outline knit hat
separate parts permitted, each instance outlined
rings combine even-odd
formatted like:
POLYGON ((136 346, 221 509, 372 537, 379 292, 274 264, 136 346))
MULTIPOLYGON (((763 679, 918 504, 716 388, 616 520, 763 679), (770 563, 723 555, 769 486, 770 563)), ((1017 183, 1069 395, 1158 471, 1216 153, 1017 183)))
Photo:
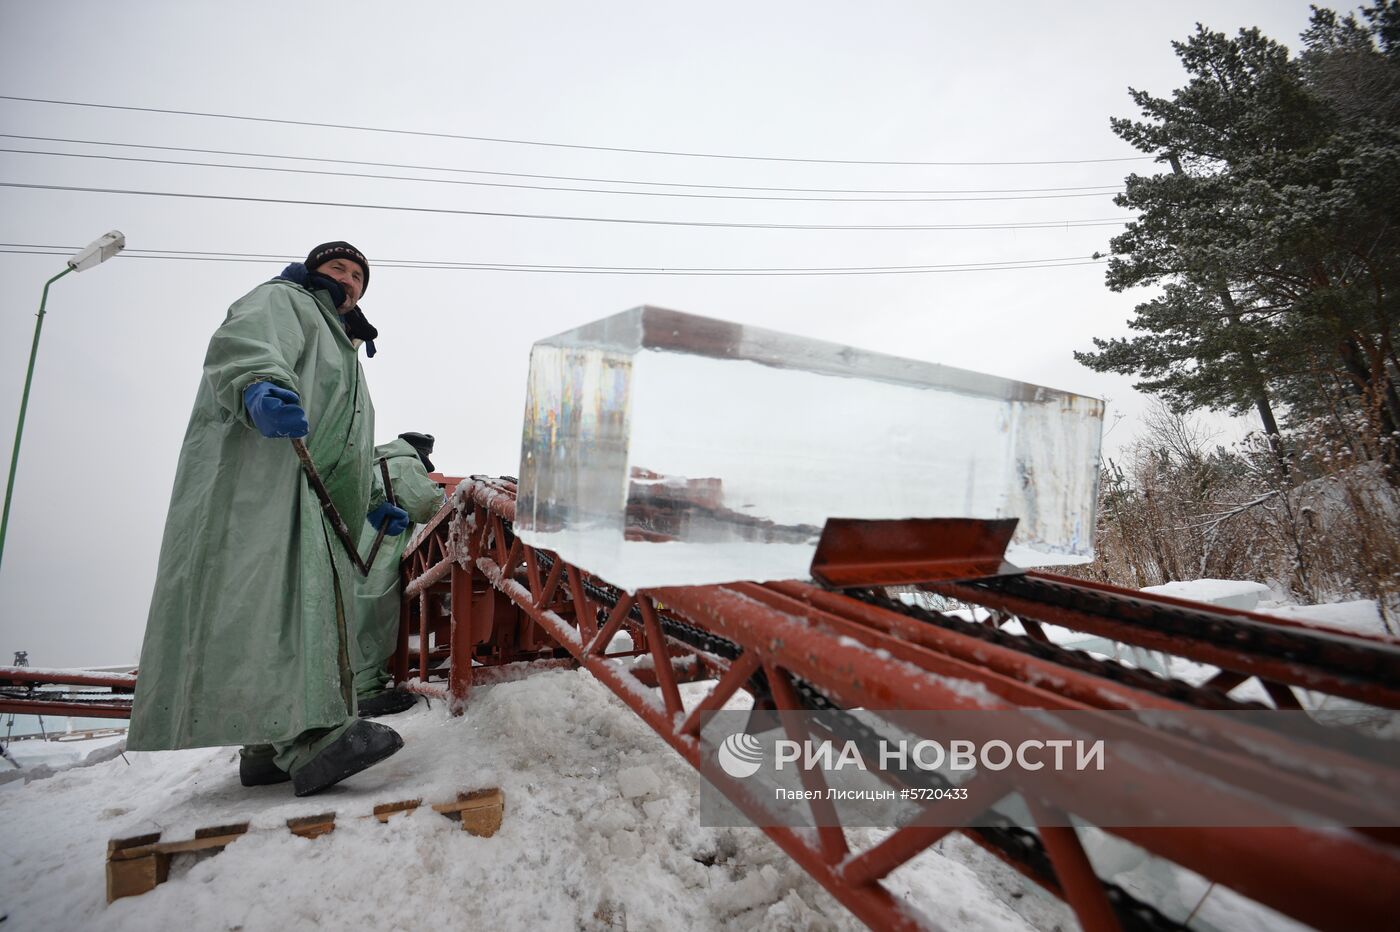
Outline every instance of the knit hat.
POLYGON ((304 263, 309 272, 313 272, 321 265, 333 259, 342 258, 355 262, 361 266, 364 274, 364 279, 362 291, 367 291, 370 274, 369 262, 363 254, 348 242, 340 241, 335 241, 319 245, 312 249, 304 263))
POLYGON ((399 435, 399 438, 404 440, 414 448, 425 468, 430 472, 434 471, 434 467, 429 458, 433 450, 435 442, 433 435, 415 432, 406 432, 399 435))

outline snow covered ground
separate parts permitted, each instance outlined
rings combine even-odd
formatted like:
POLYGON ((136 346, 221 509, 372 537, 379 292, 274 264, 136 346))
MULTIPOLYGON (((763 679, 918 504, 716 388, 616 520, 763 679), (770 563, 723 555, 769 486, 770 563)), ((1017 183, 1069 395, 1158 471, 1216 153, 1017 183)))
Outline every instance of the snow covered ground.
MULTIPOLYGON (((234 930, 475 928, 528 929, 854 930, 864 927, 756 829, 708 828, 698 824, 699 776, 609 691, 584 671, 553 670, 474 690, 467 714, 454 719, 438 702, 384 720, 402 732, 407 746, 392 759, 315 798, 297 800, 286 785, 248 789, 239 786, 235 748, 123 754, 121 742, 15 742, 12 746, 27 770, 0 784, 0 910, 6 930, 193 928, 234 930), (170 880, 150 893, 106 904, 104 878, 106 841, 154 824, 168 841, 188 839, 197 828, 249 819, 255 829, 219 854, 176 857, 170 880), (385 824, 359 817, 378 803, 421 797, 428 803, 452 801, 460 790, 501 786, 507 803, 502 828, 493 838, 476 838, 426 807, 385 824), (287 817, 341 812, 335 832, 317 839, 292 837, 283 827, 287 817)), ((1078 926, 1068 909, 960 835, 952 836, 890 876, 889 887, 943 928, 955 930, 1072 930, 1078 926)), ((1258 932, 1295 928, 1287 920, 1089 829, 1085 840, 1100 872, 1180 919, 1195 910, 1192 928, 1258 932)), ((1370 633, 1380 625, 1373 602, 1284 613, 1370 633)), ((852 847, 863 848, 881 837, 879 830, 852 830, 852 847)), ((711 686, 703 683, 684 686, 688 701, 711 686)))
MULTIPOLYGON (((248 789, 239 786, 235 749, 126 754, 38 779, 0 784, 0 907, 7 930, 194 928, 258 930, 317 928, 404 930, 428 926, 515 929, 860 929, 861 925, 756 829, 710 829, 697 824, 698 775, 612 694, 585 672, 551 671, 474 691, 467 715, 453 719, 439 702, 385 720, 405 734, 406 747, 392 759, 313 799, 295 799, 288 785, 248 789), (254 831, 216 855, 176 857, 169 882, 144 895, 105 904, 104 868, 106 841, 150 822, 160 826, 166 840, 185 840, 199 827, 252 818, 254 831), (459 790, 501 786, 507 805, 501 830, 492 838, 475 838, 427 807, 388 823, 348 818, 380 803, 422 796, 426 802, 451 801, 459 790), (332 835, 300 839, 281 827, 287 817, 332 811, 343 813, 332 835), (656 791, 629 799, 633 783, 655 783, 656 791)), ((947 840, 893 877, 895 888, 951 928, 998 930, 1075 928, 1068 911, 963 838, 947 840)))

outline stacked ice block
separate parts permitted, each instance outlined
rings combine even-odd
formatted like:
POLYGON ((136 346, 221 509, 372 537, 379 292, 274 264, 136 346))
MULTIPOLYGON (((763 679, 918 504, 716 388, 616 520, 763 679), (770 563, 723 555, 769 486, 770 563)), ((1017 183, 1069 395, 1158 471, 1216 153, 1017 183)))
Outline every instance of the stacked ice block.
POLYGON ((514 530, 526 544, 549 549, 623 589, 804 577, 826 518, 955 517, 1021 519, 1007 559, 1025 566, 1083 562, 1091 558, 1104 404, 1100 400, 952 367, 910 360, 654 307, 640 307, 540 341, 532 349, 514 530))

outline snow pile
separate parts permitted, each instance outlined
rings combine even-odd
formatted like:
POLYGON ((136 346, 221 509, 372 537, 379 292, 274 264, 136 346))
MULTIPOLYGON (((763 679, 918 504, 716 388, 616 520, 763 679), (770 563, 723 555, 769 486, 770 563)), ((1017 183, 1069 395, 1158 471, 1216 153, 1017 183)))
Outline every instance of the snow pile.
POLYGON ((1316 605, 1301 605, 1268 599, 1269 587, 1257 582, 1230 580, 1200 579, 1189 581, 1180 581, 1144 588, 1144 592, 1277 616, 1336 630, 1371 636, 1390 636, 1375 600, 1357 600, 1316 605))
POLYGON ((1197 580, 1169 582, 1161 585, 1146 587, 1140 591, 1174 598, 1197 601, 1239 610, 1253 610, 1265 594, 1269 592, 1269 587, 1260 583, 1234 580, 1201 579, 1197 580))
POLYGON ((83 740, 41 740, 35 739, 8 742, 5 747, 6 752, 24 769, 10 769, 10 764, 0 764, 0 783, 40 779, 74 766, 102 763, 120 755, 124 749, 125 737, 124 733, 83 740))
POLYGON ((1309 606, 1277 603, 1267 603, 1260 606, 1258 612, 1362 635, 1394 637, 1383 622, 1376 600, 1354 600, 1350 601, 1309 606))
MULTIPOLYGON (((476 927, 496 929, 727 929, 856 930, 864 927, 758 830, 698 826, 698 774, 589 673, 553 670, 474 691, 466 715, 452 719, 440 702, 385 719, 404 734, 407 746, 392 759, 315 798, 297 800, 286 785, 248 789, 239 786, 234 748, 128 754, 43 779, 0 786, 0 822, 5 831, 0 880, 7 930, 201 928, 262 929, 476 927), (251 819, 255 830, 216 855, 176 857, 169 881, 147 894, 106 904, 103 876, 107 840, 151 822, 159 826, 166 841, 189 839, 196 828, 251 819), (502 829, 492 838, 475 838, 426 806, 384 824, 358 817, 376 804, 418 797, 427 803, 451 801, 459 791, 500 786, 507 802, 502 829), (318 839, 299 839, 281 827, 286 817, 338 811, 337 830, 318 839)), ((891 877, 891 887, 942 924, 959 929, 1017 930, 1073 927, 1067 910, 963 838, 949 838, 891 877)), ((855 830, 850 840, 863 848, 879 836, 873 830, 855 830)), ((685 686, 689 700, 711 684, 685 686)))

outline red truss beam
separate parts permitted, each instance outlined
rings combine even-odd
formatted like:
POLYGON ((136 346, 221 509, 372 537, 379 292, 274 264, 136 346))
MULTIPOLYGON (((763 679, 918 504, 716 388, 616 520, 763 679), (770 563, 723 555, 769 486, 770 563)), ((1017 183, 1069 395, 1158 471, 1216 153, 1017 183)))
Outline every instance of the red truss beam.
POLYGON ((130 693, 134 688, 136 679, 135 674, 110 673, 82 670, 64 670, 29 667, 0 667, 0 686, 54 684, 105 687, 113 691, 130 693))
MULTIPOLYGON (((951 831, 961 830, 1067 900, 1086 930, 1118 929, 1122 915, 1062 816, 1082 804, 1070 782, 1024 794, 1039 827, 1037 844, 1049 869, 1010 857, 984 830, 908 825, 865 850, 856 850, 833 809, 814 803, 815 833, 779 825, 766 803, 716 766, 716 746, 701 731, 708 717, 762 670, 772 694, 763 696, 792 738, 803 739, 799 683, 841 707, 884 710, 977 709, 1122 710, 1228 707, 1231 701, 1217 690, 1161 690, 1134 676, 1107 676, 1091 664, 1022 648, 1039 634, 1037 619, 1064 624, 1219 665, 1222 671, 1346 695, 1391 699, 1394 684, 1381 683, 1392 646, 1281 625, 1265 631, 1323 646, 1317 658, 1271 656, 1266 635, 1239 646, 1213 628, 1195 639, 1165 636, 1149 610, 1123 619, 1098 603, 1086 607, 1061 594, 1052 606, 1027 595, 945 583, 937 591, 1023 618, 1029 637, 1019 642, 952 624, 934 624, 886 605, 796 582, 672 588, 624 594, 554 554, 524 545, 512 532, 516 490, 513 481, 476 478, 464 482, 453 500, 412 542, 403 562, 405 593, 396 675, 415 689, 447 696, 458 713, 483 675, 520 661, 584 666, 850 910, 875 929, 935 927, 887 890, 883 879, 951 831), (678 684, 700 678, 718 679, 709 694, 688 706, 678 684), (606 653, 615 635, 626 630, 637 648, 623 655, 606 653), (700 646, 661 618, 669 618, 710 639, 700 646), (644 674, 620 657, 648 656, 644 674), (1368 669, 1367 675, 1349 675, 1350 662, 1368 669)), ((1192 829, 1108 829, 1135 844, 1320 929, 1385 927, 1400 908, 1400 855, 1392 831, 1196 828, 1192 829)), ((1122 789, 1124 800, 1172 796, 1248 814, 1257 805, 1252 788, 1308 780, 1287 766, 1268 767, 1223 757, 1192 779, 1137 770, 1122 789)), ((980 775, 983 803, 965 807, 969 821, 989 800, 1020 788, 1005 771, 980 775)), ((1275 759, 1287 762, 1304 752, 1273 735, 1275 759)), ((1318 784, 1314 791, 1344 802, 1347 787, 1318 784)), ((1215 613, 1211 625, 1240 623, 1228 613, 1215 613)))
POLYGON ((0 713, 108 718, 129 718, 136 677, 131 674, 11 666, 0 668, 0 713), (67 686, 73 689, 55 689, 67 686))
POLYGON ((1040 572, 1032 572, 995 583, 941 583, 925 585, 926 590, 999 613, 1003 622, 1013 617, 1032 627, 1043 622, 1215 666, 1221 671, 1220 685, 1227 690, 1252 677, 1258 677, 1279 707, 1299 707, 1289 687, 1305 688, 1385 708, 1400 709, 1400 643, 1392 639, 1365 636, 1256 613, 1217 607, 1040 572))
POLYGON ((0 713, 10 713, 32 715, 68 716, 98 718, 129 719, 131 714, 131 702, 108 702, 68 701, 64 700, 46 701, 41 700, 2 698, 0 702, 0 713))

